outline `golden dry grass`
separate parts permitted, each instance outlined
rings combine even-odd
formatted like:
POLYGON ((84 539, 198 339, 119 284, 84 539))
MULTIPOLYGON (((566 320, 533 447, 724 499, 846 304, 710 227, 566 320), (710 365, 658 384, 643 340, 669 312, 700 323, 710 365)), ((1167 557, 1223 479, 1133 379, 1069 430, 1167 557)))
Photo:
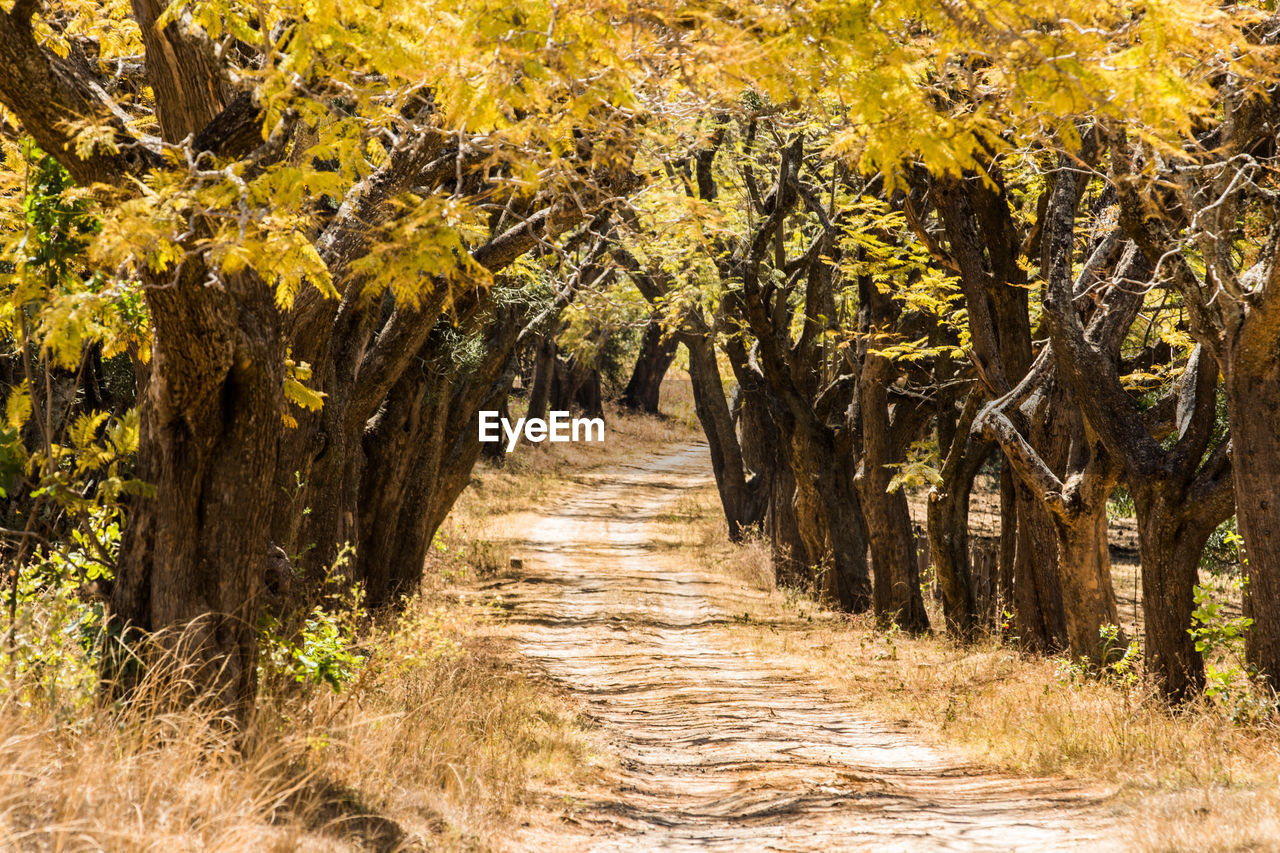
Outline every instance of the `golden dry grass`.
POLYGON ((473 849, 491 847, 525 800, 527 790, 540 776, 573 774, 584 761, 585 742, 571 710, 537 680, 511 666, 512 651, 487 634, 487 616, 475 608, 427 594, 393 620, 371 627, 361 642, 369 661, 342 693, 323 686, 291 687, 270 680, 246 739, 235 742, 215 710, 188 707, 169 711, 163 694, 121 710, 91 698, 69 706, 38 695, 27 685, 8 683, 0 710, 0 849, 224 850, 473 849))

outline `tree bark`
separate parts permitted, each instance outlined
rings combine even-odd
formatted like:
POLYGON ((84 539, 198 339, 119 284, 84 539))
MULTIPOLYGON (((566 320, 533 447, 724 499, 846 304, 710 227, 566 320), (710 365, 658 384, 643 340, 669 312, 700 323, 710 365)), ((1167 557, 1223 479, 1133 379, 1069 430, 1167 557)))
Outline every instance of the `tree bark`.
POLYGON ((1065 517, 1054 516, 1068 646, 1074 656, 1087 658, 1097 663, 1103 663, 1116 649, 1105 645, 1101 633, 1104 626, 1118 626, 1119 622, 1112 583, 1107 532, 1106 497, 1097 504, 1065 517))
POLYGON ((748 483, 740 447, 724 391, 721 377, 709 333, 689 331, 681 333, 680 338, 685 345, 689 356, 690 374, 696 413, 707 437, 715 479, 732 541, 739 541, 747 530, 760 523, 764 516, 764 491, 748 483))
POLYGON ((1226 372, 1226 400, 1234 458, 1233 470, 1239 531, 1245 543, 1246 610, 1253 623, 1246 635, 1246 659, 1273 688, 1280 688, 1280 499, 1275 488, 1280 481, 1280 362, 1273 337, 1269 345, 1261 340, 1248 347, 1239 347, 1226 372))
MULTIPOLYGON (((423 349, 424 370, 405 373, 367 428, 363 443, 364 467, 359 503, 359 547, 354 576, 365 585, 369 607, 394 605, 401 596, 413 593, 421 581, 426 555, 433 536, 470 479, 470 475, 484 445, 478 439, 478 411, 500 408, 514 379, 514 356, 519 327, 513 316, 478 322, 470 332, 485 335, 485 357, 464 372, 448 362, 447 348, 430 339, 423 349)), ((452 332, 441 327, 439 334, 446 337, 452 332)))
POLYGON ((1170 700, 1181 703, 1203 690, 1205 675, 1203 658, 1189 633, 1199 561, 1212 527, 1190 523, 1184 512, 1184 496, 1158 487, 1152 487, 1133 492, 1137 512, 1146 649, 1145 662, 1147 671, 1170 700))
MULTIPOLYGON (((894 371, 892 361, 869 349, 865 354, 860 383, 863 446, 861 466, 858 482, 863 514, 866 520, 874 579, 874 607, 877 618, 884 623, 892 623, 911 633, 923 633, 930 628, 920 589, 914 536, 905 492, 901 487, 889 493, 888 488, 896 469, 904 460, 896 455, 890 425, 888 390, 894 371)), ((863 286, 863 306, 873 306, 888 300, 888 295, 877 293, 874 286, 863 286)), ((880 310, 871 323, 878 327, 888 308, 880 304, 880 310)))
POLYGON ((983 463, 994 448, 993 443, 974 439, 970 432, 983 396, 975 390, 970 392, 961 416, 952 427, 952 441, 940 475, 941 483, 930 490, 927 506, 927 530, 933 565, 942 591, 944 615, 949 633, 963 640, 971 639, 976 633, 978 622, 972 579, 969 540, 969 504, 973 483, 983 463))
POLYGON ((271 288, 249 273, 223 279, 224 289, 206 287, 194 263, 188 276, 176 287, 146 289, 155 334, 150 378, 142 394, 137 476, 154 487, 154 496, 132 498, 111 597, 112 630, 130 637, 134 631, 161 631, 160 641, 193 670, 181 674, 198 694, 207 696, 243 720, 256 694, 258 605, 268 556, 270 514, 261 510, 276 500, 274 474, 285 405, 282 391, 284 350, 271 288))

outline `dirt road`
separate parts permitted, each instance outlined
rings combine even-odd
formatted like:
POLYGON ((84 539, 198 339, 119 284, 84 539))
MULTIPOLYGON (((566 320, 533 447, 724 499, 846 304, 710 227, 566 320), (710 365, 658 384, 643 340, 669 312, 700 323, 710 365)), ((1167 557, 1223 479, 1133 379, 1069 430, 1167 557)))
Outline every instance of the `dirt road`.
POLYGON ((498 588, 516 624, 523 651, 582 701, 621 759, 608 783, 586 790, 556 791, 561 802, 574 804, 555 826, 532 826, 512 847, 521 850, 1001 850, 1107 849, 1109 812, 1095 794, 1066 789, 1054 780, 1015 779, 984 773, 890 725, 867 719, 827 695, 819 684, 732 645, 725 626, 734 618, 717 607, 746 592, 684 564, 654 532, 686 488, 710 481, 706 446, 693 446, 598 476, 565 501, 544 510, 518 552, 524 557, 524 577, 498 588))

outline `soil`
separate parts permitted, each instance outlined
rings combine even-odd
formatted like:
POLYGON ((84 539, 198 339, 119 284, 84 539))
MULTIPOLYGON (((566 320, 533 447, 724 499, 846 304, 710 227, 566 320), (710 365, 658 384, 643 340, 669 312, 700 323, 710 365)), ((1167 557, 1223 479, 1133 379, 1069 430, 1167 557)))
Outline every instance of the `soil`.
POLYGON ((532 515, 516 550, 522 562, 519 576, 491 583, 485 594, 501 596, 524 654, 573 696, 608 744, 602 768, 591 784, 567 783, 542 795, 541 814, 510 842, 512 850, 635 850, 908 851, 1113 849, 1116 817, 1106 792, 1055 779, 1012 777, 974 767, 900 723, 870 719, 846 706, 816 681, 741 648, 729 637, 737 602, 756 593, 739 583, 698 570, 663 529, 685 490, 711 482, 706 445, 692 445, 596 474, 568 497, 532 515))

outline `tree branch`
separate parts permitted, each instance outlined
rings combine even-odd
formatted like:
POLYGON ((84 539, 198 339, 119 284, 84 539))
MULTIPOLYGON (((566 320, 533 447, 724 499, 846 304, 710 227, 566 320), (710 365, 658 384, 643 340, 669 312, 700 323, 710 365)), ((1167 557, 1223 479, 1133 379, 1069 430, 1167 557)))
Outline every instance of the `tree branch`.
POLYGON ((986 406, 977 418, 977 424, 986 437, 996 440, 1011 463, 1018 471, 1022 479, 1034 488, 1044 501, 1048 509, 1059 515, 1065 511, 1063 496, 1064 485, 1042 460, 1039 455, 1023 437, 1008 418, 991 403, 986 406))
POLYGON ((82 185, 105 184, 119 187, 146 173, 159 160, 127 128, 122 114, 100 86, 69 60, 57 56, 37 43, 30 25, 30 15, 38 4, 29 2, 19 5, 9 14, 0 13, 0 100, 16 115, 25 130, 82 185), (78 135, 92 127, 108 129, 92 144, 87 137, 78 147, 78 135))

